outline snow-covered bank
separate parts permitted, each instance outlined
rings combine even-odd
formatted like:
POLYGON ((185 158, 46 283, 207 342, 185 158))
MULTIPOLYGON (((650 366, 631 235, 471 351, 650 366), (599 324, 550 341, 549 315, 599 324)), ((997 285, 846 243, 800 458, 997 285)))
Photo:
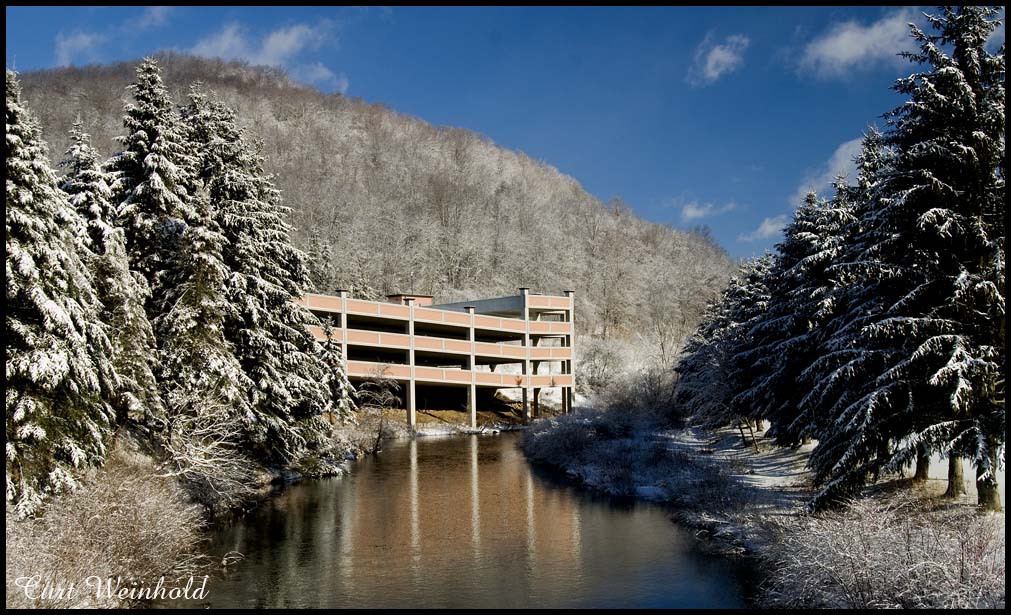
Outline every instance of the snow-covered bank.
POLYGON ((763 581, 755 603, 768 607, 997 607, 1005 605, 1003 514, 978 514, 967 498, 953 503, 936 497, 944 487, 906 489, 908 481, 896 480, 835 512, 808 516, 804 507, 812 492, 806 462, 811 446, 794 449, 778 447, 759 433, 756 444, 743 445, 738 431, 668 430, 633 413, 593 412, 557 418, 533 425, 520 443, 530 462, 554 467, 588 487, 613 495, 630 496, 672 504, 677 522, 694 529, 708 547, 722 553, 750 558, 763 581))
POLYGON ((661 429, 656 423, 632 413, 606 412, 583 412, 536 423, 528 429, 521 443, 526 456, 533 462, 556 468, 585 485, 611 495, 638 497, 655 501, 674 503, 684 508, 702 508, 721 511, 741 508, 752 503, 760 495, 757 490, 735 479, 709 457, 701 452, 697 440, 685 440, 685 433, 661 429))
POLYGON ((111 579, 114 584, 129 587, 134 584, 152 586, 162 577, 166 590, 185 585, 187 579, 195 578, 198 586, 203 576, 220 567, 203 553, 204 529, 207 524, 203 509, 192 502, 179 481, 166 475, 155 460, 129 435, 121 434, 114 442, 107 463, 87 478, 78 490, 52 498, 42 516, 18 520, 9 502, 6 509, 5 554, 6 608, 118 608, 132 606, 134 602, 117 594, 88 590, 88 579, 111 579))
POLYGON ((7 608, 121 608, 148 607, 151 595, 200 586, 205 577, 217 575, 243 554, 229 553, 223 560, 213 559, 206 554, 208 530, 215 525, 228 524, 286 486, 310 478, 345 475, 351 461, 364 453, 349 441, 351 430, 340 431, 334 450, 347 452, 342 458, 314 457, 283 467, 251 463, 244 470, 247 481, 240 485, 211 482, 218 492, 214 503, 196 495, 192 486, 171 472, 171 464, 151 447, 143 429, 122 427, 110 442, 110 453, 104 465, 83 475, 79 488, 53 497, 38 515, 20 520, 8 501, 5 517, 5 575, 7 608), (97 581, 112 583, 113 592, 93 589, 97 581))

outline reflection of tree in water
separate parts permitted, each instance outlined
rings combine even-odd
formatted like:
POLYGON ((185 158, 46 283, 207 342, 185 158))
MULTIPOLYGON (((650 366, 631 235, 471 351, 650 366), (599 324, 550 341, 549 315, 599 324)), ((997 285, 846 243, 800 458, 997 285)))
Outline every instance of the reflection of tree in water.
POLYGON ((661 507, 597 496, 577 490, 540 471, 532 471, 515 444, 515 433, 501 436, 436 438, 390 441, 381 455, 358 463, 347 477, 297 485, 270 501, 241 524, 223 532, 218 550, 237 549, 248 556, 227 579, 210 586, 211 605, 366 607, 391 606, 538 606, 647 604, 674 606, 685 600, 687 604, 740 606, 734 573, 727 564, 704 565, 661 507))

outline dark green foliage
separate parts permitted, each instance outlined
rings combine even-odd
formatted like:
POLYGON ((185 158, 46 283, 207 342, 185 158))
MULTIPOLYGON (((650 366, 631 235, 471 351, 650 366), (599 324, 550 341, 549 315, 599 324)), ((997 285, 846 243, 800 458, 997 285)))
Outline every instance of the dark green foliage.
POLYGON ((732 285, 708 316, 681 364, 683 399, 702 411, 702 423, 726 424, 728 416, 740 414, 769 420, 779 441, 792 444, 809 435, 819 440, 809 462, 822 488, 813 504, 817 507, 839 500, 885 472, 907 465, 925 451, 971 458, 976 466, 981 507, 999 509, 995 472, 1003 462, 1006 420, 1004 409, 1005 330, 1004 275, 1004 92, 1005 64, 1003 53, 989 54, 984 46, 997 24, 995 7, 942 7, 940 16, 928 17, 936 35, 911 28, 920 50, 906 56, 926 69, 896 82, 895 89, 910 99, 888 115, 888 129, 884 135, 871 131, 865 140, 856 185, 837 184, 834 200, 822 204, 812 195, 798 210, 769 272, 746 287, 767 289, 768 303, 739 292, 741 284, 732 285))
POLYGON ((105 327, 99 320, 101 305, 94 290, 92 275, 85 262, 84 224, 57 186, 35 118, 20 102, 20 88, 14 73, 6 71, 5 211, 6 285, 5 313, 6 461, 6 498, 22 517, 36 513, 46 495, 76 485, 75 470, 103 461, 114 414, 106 401, 116 388, 116 377, 109 360, 111 350, 105 327))
POLYGON ((86 222, 86 242, 90 250, 88 261, 94 274, 94 284, 102 306, 100 320, 109 326, 109 335, 112 346, 112 363, 119 380, 112 402, 120 423, 130 418, 145 420, 164 417, 164 411, 153 372, 156 361, 154 336, 145 309, 149 293, 145 279, 129 269, 123 230, 114 225, 117 217, 110 201, 109 176, 100 168, 97 152, 91 147, 89 137, 77 122, 71 132, 72 144, 63 162, 67 174, 62 180, 61 189, 69 195, 69 202, 86 222))

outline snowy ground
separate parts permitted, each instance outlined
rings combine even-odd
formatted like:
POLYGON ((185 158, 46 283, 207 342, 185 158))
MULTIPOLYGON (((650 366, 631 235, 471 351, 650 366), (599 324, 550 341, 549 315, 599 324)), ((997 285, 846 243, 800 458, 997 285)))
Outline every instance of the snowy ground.
POLYGON ((674 447, 682 447, 696 454, 706 451, 723 467, 728 474, 744 484, 767 493, 766 503, 776 509, 793 509, 809 495, 811 474, 805 467, 806 461, 815 445, 811 444, 795 449, 774 446, 759 433, 757 450, 748 436, 749 444, 744 446, 739 431, 724 429, 713 434, 694 430, 671 435, 674 447))
POLYGON ((673 449, 689 451, 694 456, 707 457, 718 467, 726 480, 740 486, 740 494, 744 505, 726 510, 716 510, 706 507, 681 508, 675 515, 679 521, 698 530, 699 534, 717 540, 710 547, 728 554, 756 554, 768 548, 771 536, 765 527, 770 518, 801 514, 811 493, 811 473, 806 467, 807 458, 814 445, 810 444, 794 449, 776 446, 759 432, 757 450, 748 433, 748 445, 744 446, 739 430, 723 429, 714 433, 697 430, 680 431, 666 434, 673 449))
MULTIPOLYGON (((558 411, 561 407, 561 399, 562 389, 559 387, 545 387, 540 392, 539 402, 541 406, 552 411, 558 411)), ((496 398, 511 403, 522 403, 522 389, 516 388, 506 388, 500 389, 496 392, 496 398)), ((578 409, 587 406, 589 400, 584 396, 577 393, 575 396, 574 408, 578 409)))
MULTIPOLYGON (((947 460, 936 454, 932 456, 928 476, 928 483, 927 488, 931 490, 939 490, 943 492, 947 483, 947 471, 948 467, 947 460)), ((977 499, 977 493, 974 478, 974 470, 967 460, 962 463, 966 481, 966 495, 962 498, 965 503, 974 503, 977 499)), ((997 473, 999 493, 1002 507, 1006 508, 1005 495, 1005 486, 1006 468, 1001 468, 997 473)), ((906 476, 912 476, 912 467, 907 471, 906 476)))

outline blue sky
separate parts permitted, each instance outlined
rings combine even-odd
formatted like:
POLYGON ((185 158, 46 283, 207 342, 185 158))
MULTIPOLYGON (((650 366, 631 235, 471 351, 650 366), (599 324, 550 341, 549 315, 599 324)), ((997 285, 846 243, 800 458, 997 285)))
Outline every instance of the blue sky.
MULTIPOLYGON (((914 66, 894 54, 910 46, 907 22, 924 23, 920 9, 899 7, 416 8, 268 7, 6 7, 6 64, 21 70, 132 59, 163 48, 285 67, 296 80, 385 105, 435 124, 465 127, 555 166, 604 201, 618 195, 644 218, 681 227, 709 225, 715 238, 736 257, 757 255, 780 239, 780 229, 807 188, 826 189, 835 173, 849 173, 862 131, 902 101, 890 88, 896 77, 911 73, 914 66)), ((991 43, 1003 42, 1003 26, 991 43)))

